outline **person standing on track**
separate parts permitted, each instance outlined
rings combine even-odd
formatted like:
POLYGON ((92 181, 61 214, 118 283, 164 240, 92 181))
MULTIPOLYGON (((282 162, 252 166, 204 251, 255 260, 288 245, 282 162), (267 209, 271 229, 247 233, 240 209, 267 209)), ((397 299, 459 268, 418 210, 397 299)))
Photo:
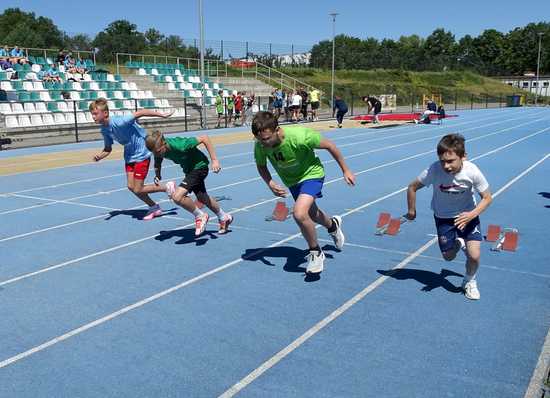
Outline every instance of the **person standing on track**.
POLYGON ((382 106, 381 102, 375 97, 373 96, 367 95, 361 98, 367 105, 367 113, 368 115, 372 109, 373 111, 374 118, 373 123, 378 123, 380 122, 378 116, 379 113, 381 112, 382 106))

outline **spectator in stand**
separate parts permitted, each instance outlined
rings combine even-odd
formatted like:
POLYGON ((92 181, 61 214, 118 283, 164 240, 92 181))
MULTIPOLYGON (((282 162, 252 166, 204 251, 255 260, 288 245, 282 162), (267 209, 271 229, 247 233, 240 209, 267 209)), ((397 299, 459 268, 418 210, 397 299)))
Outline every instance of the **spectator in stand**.
POLYGON ((56 58, 55 61, 58 65, 60 65, 64 64, 64 63, 66 56, 63 50, 60 49, 56 58))
POLYGON ((4 48, 0 48, 0 59, 8 59, 9 57, 9 51, 7 46, 2 47, 4 48))
POLYGON ((18 46, 15 46, 10 52, 11 62, 14 63, 24 64, 28 63, 28 61, 23 52, 18 46))
POLYGON ((285 97, 284 102, 284 110, 285 114, 286 122, 289 122, 291 120, 292 108, 291 110, 292 104, 292 91, 283 90, 284 96, 285 97))
POLYGON ((255 98, 255 94, 253 93, 248 97, 247 97, 245 101, 246 107, 243 116, 243 124, 244 126, 248 126, 248 120, 252 118, 254 114, 255 98))
POLYGON ((0 70, 6 71, 9 72, 13 72, 13 65, 8 58, 2 58, 4 59, 0 59, 0 70))
POLYGON ((318 120, 317 111, 319 109, 320 105, 320 91, 315 88, 310 93, 311 115, 312 120, 314 121, 318 120))
POLYGON ((49 79, 48 81, 58 82, 62 82, 61 78, 57 69, 57 68, 56 64, 52 64, 48 70, 45 75, 49 77, 49 79))
POLYGON ((79 56, 76 62, 76 66, 78 74, 79 73, 84 74, 88 72, 85 62, 79 56))

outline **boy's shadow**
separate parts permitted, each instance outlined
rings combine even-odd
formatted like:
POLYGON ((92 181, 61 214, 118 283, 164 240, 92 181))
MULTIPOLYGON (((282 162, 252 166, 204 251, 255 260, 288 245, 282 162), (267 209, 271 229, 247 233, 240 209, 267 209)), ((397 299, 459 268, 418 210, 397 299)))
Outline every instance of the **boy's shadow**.
POLYGON ((413 279, 424 285, 421 290, 425 292, 429 292, 437 288, 441 287, 452 293, 462 293, 462 289, 461 286, 456 286, 446 279, 449 276, 463 277, 463 275, 450 270, 444 269, 438 274, 434 272, 424 270, 412 269, 408 269, 389 270, 377 270, 378 273, 400 280, 413 279))
MULTIPOLYGON (((538 194, 542 196, 543 198, 550 199, 550 192, 539 192, 538 194)), ((545 208, 550 208, 550 205, 545 205, 545 208)))
MULTIPOLYGON (((280 246, 278 247, 258 248, 248 249, 242 254, 241 259, 248 261, 260 261, 266 265, 271 266, 275 266, 275 264, 268 260, 267 257, 280 258, 286 258, 286 262, 283 268, 285 272, 304 273, 305 277, 304 281, 309 282, 320 280, 320 274, 306 274, 306 267, 301 265, 307 263, 306 256, 309 250, 300 249, 289 246, 280 246)), ((333 254, 326 253, 326 251, 338 251, 333 245, 325 245, 322 249, 325 253, 326 258, 333 258, 333 254)))
POLYGON ((174 238, 181 238, 175 242, 176 245, 184 244, 195 243, 196 246, 200 246, 204 245, 211 239, 219 239, 214 233, 209 231, 205 231, 200 237, 196 237, 194 228, 188 228, 184 229, 181 229, 164 231, 160 231, 158 236, 155 237, 155 240, 159 241, 163 241, 174 238))
MULTIPOLYGON (((147 209, 133 209, 129 210, 117 210, 109 212, 105 220, 110 220, 115 217, 122 215, 129 216, 135 219, 142 220, 147 213, 147 209)), ((162 215, 154 218, 157 218, 169 215, 177 215, 177 208, 173 208, 168 210, 163 211, 162 215)))

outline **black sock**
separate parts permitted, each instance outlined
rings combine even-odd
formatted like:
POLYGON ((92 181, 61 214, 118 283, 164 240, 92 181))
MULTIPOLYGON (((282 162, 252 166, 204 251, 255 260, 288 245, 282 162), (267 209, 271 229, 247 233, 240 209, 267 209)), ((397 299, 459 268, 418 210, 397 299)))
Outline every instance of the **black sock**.
POLYGON ((328 228, 328 232, 331 233, 335 232, 337 228, 337 225, 334 219, 335 218, 331 218, 332 223, 330 227, 328 228))

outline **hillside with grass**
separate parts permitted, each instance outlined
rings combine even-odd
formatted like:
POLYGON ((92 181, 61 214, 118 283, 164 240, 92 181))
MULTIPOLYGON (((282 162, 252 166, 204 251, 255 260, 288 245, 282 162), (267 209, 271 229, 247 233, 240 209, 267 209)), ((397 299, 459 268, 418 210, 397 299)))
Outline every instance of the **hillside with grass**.
MULTIPOLYGON (((378 69, 374 70, 337 70, 335 77, 335 93, 350 98, 351 92, 356 99, 367 94, 396 94, 399 105, 410 103, 412 95, 416 97, 432 93, 441 94, 446 102, 452 102, 456 98, 460 101, 470 101, 473 95, 476 101, 483 100, 487 96, 491 98, 497 98, 515 94, 528 94, 527 92, 502 83, 498 80, 486 77, 466 71, 430 72, 417 72, 398 70, 378 69)), ((311 68, 284 68, 283 72, 322 90, 325 94, 330 95, 331 87, 331 71, 311 68)))

